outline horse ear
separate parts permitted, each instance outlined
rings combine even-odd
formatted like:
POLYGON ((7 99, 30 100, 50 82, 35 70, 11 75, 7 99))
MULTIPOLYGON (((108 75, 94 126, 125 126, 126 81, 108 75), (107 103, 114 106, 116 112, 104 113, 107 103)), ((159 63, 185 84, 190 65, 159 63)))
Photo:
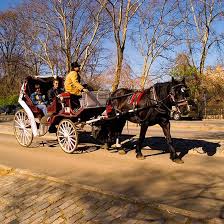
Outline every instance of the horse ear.
POLYGON ((175 80, 173 76, 172 79, 172 83, 175 83, 175 80))
POLYGON ((186 84, 184 83, 186 83, 185 78, 185 76, 182 81, 182 83, 186 84))

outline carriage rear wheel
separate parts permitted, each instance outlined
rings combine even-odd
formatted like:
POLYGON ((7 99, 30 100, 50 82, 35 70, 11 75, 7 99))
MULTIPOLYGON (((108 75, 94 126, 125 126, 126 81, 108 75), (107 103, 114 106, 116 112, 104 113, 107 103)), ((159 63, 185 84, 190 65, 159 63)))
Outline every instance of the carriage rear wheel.
POLYGON ((31 145, 33 138, 33 134, 32 132, 30 118, 29 120, 27 113, 26 114, 25 110, 21 109, 15 113, 14 120, 14 133, 16 138, 20 145, 25 146, 23 147, 28 147, 31 145))
POLYGON ((76 127, 72 121, 68 119, 63 119, 59 124, 57 128, 57 136, 58 142, 63 151, 67 153, 72 153, 77 149, 78 145, 78 132, 76 127))

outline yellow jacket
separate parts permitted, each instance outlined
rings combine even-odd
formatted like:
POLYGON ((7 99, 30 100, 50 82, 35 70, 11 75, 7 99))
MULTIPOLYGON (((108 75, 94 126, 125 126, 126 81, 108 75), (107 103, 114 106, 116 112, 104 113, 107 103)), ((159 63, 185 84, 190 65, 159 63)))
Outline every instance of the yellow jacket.
POLYGON ((72 71, 66 76, 64 84, 65 88, 65 91, 70 93, 73 94, 77 95, 81 95, 82 88, 83 90, 84 88, 80 83, 80 78, 79 74, 75 71, 72 71))

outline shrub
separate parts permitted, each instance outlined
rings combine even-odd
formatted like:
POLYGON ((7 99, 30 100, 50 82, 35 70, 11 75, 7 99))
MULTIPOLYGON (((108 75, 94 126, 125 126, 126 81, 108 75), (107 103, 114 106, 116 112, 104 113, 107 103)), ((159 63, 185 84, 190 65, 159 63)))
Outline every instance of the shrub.
POLYGON ((14 105, 18 103, 18 95, 11 95, 11 96, 3 98, 4 97, 0 97, 0 107, 6 106, 9 105, 14 105))

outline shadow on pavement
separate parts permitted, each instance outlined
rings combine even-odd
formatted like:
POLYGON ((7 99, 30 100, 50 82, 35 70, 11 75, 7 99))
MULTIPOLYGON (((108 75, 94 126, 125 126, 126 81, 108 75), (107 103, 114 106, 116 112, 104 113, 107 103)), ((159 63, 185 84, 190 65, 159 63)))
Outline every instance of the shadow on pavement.
MULTIPOLYGON (((178 153, 179 151, 180 153, 180 157, 182 158, 191 150, 195 150, 199 153, 203 154, 207 154, 208 156, 212 156, 217 153, 217 148, 221 146, 219 143, 215 142, 208 141, 202 140, 187 139, 179 138, 172 138, 173 140, 174 145, 178 153)), ((154 156, 166 153, 169 153, 168 148, 166 141, 164 137, 149 137, 151 138, 146 138, 143 144, 144 149, 154 150, 161 151, 160 153, 145 155, 146 157, 150 156, 154 156)), ((123 138, 123 143, 124 141, 123 147, 128 151, 135 149, 137 142, 137 138, 136 138, 132 135, 124 135, 123 138)))
MULTIPOLYGON (((180 138, 172 138, 176 149, 180 154, 181 159, 191 150, 193 150, 200 154, 206 154, 209 156, 215 155, 218 149, 222 145, 218 144, 220 143, 203 140, 188 139, 180 138)), ((145 154, 145 157, 155 156, 160 155, 165 153, 169 153, 168 148, 166 141, 164 137, 149 137, 145 139, 143 144, 144 152, 151 151, 149 152, 156 151, 161 151, 156 153, 145 154)), ((101 145, 91 136, 89 132, 84 132, 79 135, 79 146, 77 150, 74 154, 89 153, 100 149, 102 145, 101 145)), ((121 141, 122 145, 126 152, 130 151, 135 150, 136 146, 138 140, 135 135, 129 135, 125 134, 127 135, 122 135, 121 141)), ((42 147, 46 146, 53 149, 59 147, 57 139, 53 140, 40 140, 32 144, 32 148, 42 147)), ((116 150, 110 150, 111 153, 116 153, 116 150)))
MULTIPOLYGON (((100 146, 97 141, 92 138, 89 132, 84 132, 79 134, 79 138, 78 142, 79 142, 77 150, 72 154, 74 154, 89 153, 97 150, 101 148, 101 144, 100 146)), ((32 143, 32 148, 46 147, 46 146, 52 149, 58 149, 58 147, 60 147, 56 138, 55 136, 55 139, 49 140, 41 140, 41 138, 39 138, 36 142, 32 143)))

